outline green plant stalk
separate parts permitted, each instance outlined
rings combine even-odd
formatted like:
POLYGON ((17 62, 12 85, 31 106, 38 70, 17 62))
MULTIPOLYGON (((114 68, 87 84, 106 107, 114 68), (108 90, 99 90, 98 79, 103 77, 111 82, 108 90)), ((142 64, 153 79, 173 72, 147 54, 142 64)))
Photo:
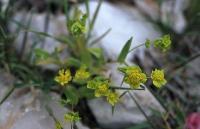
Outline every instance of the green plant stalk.
MULTIPOLYGON (((20 54, 19 55, 21 56, 19 57, 21 61, 22 58, 26 47, 28 35, 28 31, 26 32, 25 32, 22 43, 22 46, 20 50, 20 54)), ((31 15, 26 26, 26 28, 29 28, 30 24, 31 24, 33 13, 31 13, 31 15)), ((31 10, 31 12, 32 12, 32 11, 31 10)))
POLYGON ((140 89, 136 89, 123 87, 112 86, 108 88, 119 90, 145 90, 145 86, 144 88, 142 85, 140 89))
POLYGON ((145 43, 141 44, 137 46, 136 46, 130 50, 128 51, 131 52, 136 49, 140 47, 145 45, 145 43))
POLYGON ((87 41, 88 41, 91 35, 91 33, 93 29, 96 19, 100 9, 101 5, 103 1, 104 0, 99 0, 99 2, 96 9, 91 22, 89 25, 89 28, 87 38, 86 37, 87 41))
MULTIPOLYGON (((172 73, 178 72, 177 71, 191 62, 196 59, 200 57, 200 52, 191 57, 187 60, 180 64, 174 67, 172 73)), ((175 75, 173 74, 172 74, 170 75, 175 75)))
MULTIPOLYGON (((44 33, 47 33, 49 29, 49 25, 50 15, 50 6, 48 2, 47 5, 47 13, 45 17, 44 28, 44 33)), ((44 36, 42 43, 43 42, 41 46, 41 48, 44 48, 46 39, 44 36)))
POLYGON ((4 31, 2 26, 0 24, 0 29, 2 33, 2 35, 6 40, 7 37, 4 31))
POLYGON ((0 102, 0 106, 1 105, 5 102, 5 99, 6 101, 8 97, 12 94, 15 89, 15 87, 13 85, 8 91, 5 96, 4 96, 0 102))
POLYGON ((107 36, 107 35, 111 30, 111 28, 109 29, 105 32, 99 37, 91 42, 90 45, 91 46, 95 45, 97 43, 106 36, 107 36))
POLYGON ((145 117, 146 119, 149 123, 153 129, 157 129, 153 123, 152 123, 150 119, 147 115, 143 110, 139 103, 137 101, 134 97, 129 91, 128 93, 129 95, 133 101, 134 101, 138 108, 145 117))

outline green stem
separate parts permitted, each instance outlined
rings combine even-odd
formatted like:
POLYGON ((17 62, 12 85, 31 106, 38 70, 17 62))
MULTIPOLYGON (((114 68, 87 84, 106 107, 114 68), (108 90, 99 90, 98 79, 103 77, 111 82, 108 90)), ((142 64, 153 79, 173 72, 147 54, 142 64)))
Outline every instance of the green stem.
POLYGON ((128 51, 131 52, 136 49, 140 47, 145 45, 145 43, 141 44, 135 47, 128 51))
POLYGON ((98 4, 95 11, 91 22, 89 26, 88 34, 86 40, 87 38, 87 42, 88 41, 91 35, 91 33, 93 29, 96 19, 100 9, 101 5, 103 1, 104 0, 99 0, 98 4))
POLYGON ((0 105, 2 105, 7 98, 12 94, 15 88, 14 85, 12 88, 8 90, 8 91, 1 101, 0 100, 0 105))
MULTIPOLYGON (((176 66, 172 69, 172 73, 174 73, 176 72, 183 67, 187 65, 187 64, 200 57, 200 52, 196 54, 188 59, 182 63, 176 66)), ((173 75, 175 74, 171 74, 173 75)))
POLYGON ((0 29, 4 38, 8 38, 7 37, 2 26, 0 24, 0 29))
POLYGON ((130 96, 137 106, 138 108, 145 117, 146 119, 149 123, 153 129, 157 129, 153 123, 152 123, 150 119, 147 115, 142 108, 133 95, 129 92, 128 91, 129 96, 130 96))
POLYGON ((124 82, 125 76, 124 76, 122 81, 120 85, 121 88, 124 82))
POLYGON ((128 63, 124 61, 124 65, 129 66, 128 63))
POLYGON ((142 85, 140 89, 136 89, 123 87, 112 86, 109 88, 119 90, 145 90, 145 87, 143 86, 142 85))

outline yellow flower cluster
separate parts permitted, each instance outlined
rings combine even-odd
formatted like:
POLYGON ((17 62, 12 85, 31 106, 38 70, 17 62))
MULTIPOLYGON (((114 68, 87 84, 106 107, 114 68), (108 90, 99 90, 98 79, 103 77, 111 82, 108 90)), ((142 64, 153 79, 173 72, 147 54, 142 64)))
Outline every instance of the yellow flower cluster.
POLYGON ((70 70, 68 68, 67 70, 61 69, 60 71, 59 69, 58 76, 55 77, 55 81, 57 82, 62 86, 63 86, 68 83, 68 82, 72 80, 72 78, 70 70))
POLYGON ((95 97, 107 96, 107 95, 109 92, 109 82, 107 81, 98 80, 96 77, 95 79, 88 81, 87 86, 87 88, 95 90, 95 97))
POLYGON ((87 15, 86 14, 84 15, 79 15, 76 19, 72 20, 69 21, 68 26, 70 33, 74 35, 74 36, 78 36, 85 33, 86 31, 86 21, 87 15))
POLYGON ((164 77, 164 70, 160 70, 156 69, 153 71, 152 70, 151 77, 152 80, 154 85, 158 88, 159 88, 167 83, 167 82, 164 77))
POLYGON ((65 121, 76 122, 80 120, 79 113, 77 112, 68 112, 70 113, 66 113, 64 116, 65 121))
POLYGON ((128 67, 125 71, 125 75, 124 82, 128 84, 133 88, 135 89, 139 87, 140 87, 141 82, 142 83, 144 83, 148 80, 147 79, 146 75, 142 72, 140 68, 136 66, 131 66, 133 67, 128 67))
POLYGON ((113 106, 119 101, 119 97, 117 93, 113 92, 109 92, 107 96, 107 101, 113 106))
POLYGON ((99 97, 103 96, 107 97, 107 101, 113 106, 118 102, 119 98, 118 94, 114 92, 112 92, 109 88, 109 83, 108 81, 104 81, 96 79, 89 81, 87 85, 87 88, 95 90, 95 97, 99 97))
MULTIPOLYGON (((118 70, 125 74, 124 81, 125 83, 129 84, 132 88, 136 89, 140 87, 140 85, 146 82, 147 81, 147 77, 145 73, 143 73, 141 69, 137 66, 130 66, 126 67, 118 68, 120 69, 118 70)), ((160 70, 156 69, 151 73, 151 78, 153 82, 154 86, 157 86, 155 87, 159 88, 166 84, 168 82, 165 79, 164 74, 164 70, 160 70)))
POLYGON ((82 81, 86 80, 90 77, 90 73, 85 70, 87 69, 83 68, 80 68, 80 69, 76 71, 75 77, 74 80, 78 81, 82 81))
MULTIPOLYGON (((58 75, 53 79, 62 86, 64 86, 69 83, 72 79, 72 76, 70 71, 68 68, 67 70, 61 69, 60 71, 59 69, 58 75)), ((87 69, 83 68, 80 68, 80 69, 76 71, 74 78, 75 81, 80 81, 78 82, 85 81, 90 77, 90 73, 85 70, 87 69)))
POLYGON ((63 129, 63 128, 60 122, 58 121, 56 121, 55 125, 55 129, 63 129))
POLYGON ((170 49, 172 41, 171 43, 171 40, 170 35, 164 35, 162 38, 158 39, 157 38, 154 42, 154 46, 157 48, 159 48, 164 52, 165 52, 170 49))
POLYGON ((107 96, 108 92, 109 92, 109 88, 108 83, 105 82, 105 83, 100 84, 95 90, 95 95, 96 97, 107 96))

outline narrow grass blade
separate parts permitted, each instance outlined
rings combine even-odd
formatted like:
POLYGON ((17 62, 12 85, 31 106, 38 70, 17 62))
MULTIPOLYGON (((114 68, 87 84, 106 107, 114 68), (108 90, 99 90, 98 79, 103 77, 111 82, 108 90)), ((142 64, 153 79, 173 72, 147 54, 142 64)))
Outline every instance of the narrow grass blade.
POLYGON ((15 88, 16 87, 12 86, 5 95, 2 99, 1 101, 0 99, 0 106, 5 102, 8 97, 12 94, 15 89, 15 88))
POLYGON ((91 46, 95 45, 97 43, 105 37, 111 30, 111 28, 109 29, 105 32, 99 37, 91 42, 90 45, 91 46))

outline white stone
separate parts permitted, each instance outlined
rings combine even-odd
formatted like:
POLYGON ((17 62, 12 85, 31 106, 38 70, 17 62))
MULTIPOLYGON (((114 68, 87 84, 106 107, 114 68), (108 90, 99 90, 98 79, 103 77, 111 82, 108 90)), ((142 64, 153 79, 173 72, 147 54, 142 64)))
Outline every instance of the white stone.
MULTIPOLYGON (((52 93, 48 96, 43 95, 40 91, 27 91, 26 89, 22 89, 14 92, 0 107, 0 129, 55 129, 55 123, 51 116, 50 117, 48 113, 46 110, 45 105, 47 104, 52 110, 55 116, 62 124, 64 128, 65 129, 71 129, 71 125, 69 122, 65 122, 64 119, 64 114, 70 111, 70 110, 60 105, 59 101, 60 97, 56 94, 52 93)), ((81 122, 77 122, 77 127, 80 129, 88 129, 88 127, 84 126, 81 122)), ((5 87, 7 85, 4 85, 1 81, 0 86, 1 89, 5 87)), ((0 74, 0 76, 0 81, 2 78, 0 74)), ((2 94, 2 92, 0 92, 0 97, 2 94)))
MULTIPOLYGON (((100 46, 105 50, 105 52, 108 56, 108 58, 115 60, 128 39, 132 36, 133 36, 133 40, 131 48, 132 48, 141 44, 145 42, 146 38, 153 39, 159 37, 160 35, 159 31, 155 29, 153 25, 144 18, 139 11, 131 6, 127 6, 118 4, 112 4, 107 2, 103 2, 100 9, 95 25, 94 29, 94 33, 93 37, 98 37, 108 30, 110 28, 112 29, 111 30, 109 34, 101 40, 100 46)), ((137 54, 138 56, 142 57, 144 52, 144 47, 143 47, 129 54, 127 58, 127 62, 131 60, 133 54, 137 54)), ((90 17, 92 17, 94 13, 97 6, 97 2, 96 1, 92 1, 91 3, 90 1, 90 17)), ((81 8, 84 13, 85 11, 85 6, 83 5, 82 4, 81 8)))
POLYGON ((169 27, 173 30, 178 33, 182 33, 186 27, 187 26, 187 22, 185 17, 184 14, 185 9, 187 8, 189 4, 189 0, 170 0, 162 1, 160 6, 158 3, 158 2, 151 0, 153 1, 145 0, 135 0, 136 5, 143 13, 151 18, 156 21, 160 21, 165 25, 169 27))
MULTIPOLYGON (((14 20, 17 21, 24 26, 28 26, 28 22, 32 14, 31 22, 29 27, 28 29, 30 30, 24 30, 26 29, 22 27, 17 36, 16 41, 14 45, 18 53, 21 53, 25 31, 29 31, 44 32, 46 15, 48 15, 43 13, 41 14, 35 13, 31 14, 23 11, 19 12, 17 12, 13 17, 14 20)), ((28 32, 28 34, 26 44, 24 51, 23 57, 28 55, 31 51, 32 49, 34 52, 34 48, 41 48, 46 51, 50 53, 55 52, 53 51, 57 48, 61 48, 63 47, 62 43, 59 42, 52 38, 47 37, 43 36, 38 36, 40 35, 30 32, 28 32)), ((46 33, 52 36, 57 37, 62 36, 67 34, 67 30, 66 25, 65 15, 50 15, 48 29, 46 33)), ((9 27, 12 32, 14 32, 17 30, 18 26, 16 23, 11 22, 9 27)), ((56 65, 50 64, 47 64, 43 65, 43 68, 52 69, 54 70, 58 68, 56 65)), ((65 58, 68 56, 67 52, 64 52, 64 54, 62 54, 60 58, 65 58)))
POLYGON ((167 1, 163 2, 162 6, 161 7, 162 17, 161 15, 162 21, 163 23, 169 26, 175 31, 178 33, 179 33, 183 32, 185 28, 187 23, 186 20, 185 16, 184 16, 183 12, 185 8, 184 8, 187 4, 186 5, 186 0, 176 0, 174 1, 167 1))

